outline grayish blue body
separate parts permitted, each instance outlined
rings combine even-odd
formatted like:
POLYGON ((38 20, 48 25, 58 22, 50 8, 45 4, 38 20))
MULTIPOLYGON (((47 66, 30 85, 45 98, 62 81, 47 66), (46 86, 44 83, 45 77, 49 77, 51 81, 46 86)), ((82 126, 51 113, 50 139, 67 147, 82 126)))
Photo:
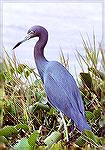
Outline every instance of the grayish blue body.
POLYGON ((13 49, 20 45, 21 43, 34 37, 39 37, 39 39, 36 44, 34 48, 34 55, 37 68, 43 82, 46 93, 49 100, 51 104, 64 114, 69 118, 73 120, 77 126, 80 131, 82 132, 84 129, 91 130, 90 126, 87 124, 85 114, 83 102, 81 97, 80 92, 73 77, 63 65, 58 62, 54 61, 47 61, 45 57, 44 56, 44 48, 47 43, 48 37, 48 33, 46 29, 40 26, 34 26, 28 30, 28 36, 22 41, 17 44, 13 49))

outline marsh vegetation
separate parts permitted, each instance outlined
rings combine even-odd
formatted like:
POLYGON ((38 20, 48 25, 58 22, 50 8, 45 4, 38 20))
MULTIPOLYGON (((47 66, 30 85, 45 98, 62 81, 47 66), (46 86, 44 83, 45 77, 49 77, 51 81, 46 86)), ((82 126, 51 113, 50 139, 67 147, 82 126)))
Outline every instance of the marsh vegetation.
MULTIPOLYGON (((105 149, 105 53, 100 45, 96 49, 96 42, 94 35, 92 44, 89 40, 83 40, 83 45, 85 56, 83 56, 77 51, 76 57, 78 62, 81 67, 81 72, 79 77, 77 77, 78 86, 79 86, 85 107, 87 121, 88 121, 93 131, 85 131, 81 134, 76 127, 71 133, 70 128, 71 122, 65 115, 65 119, 67 126, 70 139, 70 142, 67 142, 63 126, 60 127, 61 122, 61 118, 58 111, 50 105, 49 105, 43 85, 39 76, 36 72, 34 68, 30 68, 28 65, 19 63, 16 59, 15 54, 13 59, 8 54, 6 50, 3 50, 5 57, 1 58, 2 60, 0 66, 0 129, 0 149, 21 150, 19 149, 36 150, 42 150, 46 149, 57 150, 64 150, 71 149, 69 150, 79 149, 86 150, 105 149), (32 80, 34 76, 34 81, 32 80)), ((60 61, 68 70, 69 66, 69 59, 64 56, 62 51, 60 57, 60 61)))

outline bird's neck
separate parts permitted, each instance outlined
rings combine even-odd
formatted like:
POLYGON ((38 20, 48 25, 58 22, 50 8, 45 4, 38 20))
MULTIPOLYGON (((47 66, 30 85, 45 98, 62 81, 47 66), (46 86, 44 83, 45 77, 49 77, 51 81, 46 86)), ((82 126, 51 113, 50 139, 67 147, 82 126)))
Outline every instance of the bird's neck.
POLYGON ((48 62, 44 56, 44 48, 47 43, 48 37, 42 37, 44 36, 40 37, 39 38, 39 39, 36 44, 34 48, 34 56, 36 65, 39 73, 42 79, 47 63, 48 63, 48 62))

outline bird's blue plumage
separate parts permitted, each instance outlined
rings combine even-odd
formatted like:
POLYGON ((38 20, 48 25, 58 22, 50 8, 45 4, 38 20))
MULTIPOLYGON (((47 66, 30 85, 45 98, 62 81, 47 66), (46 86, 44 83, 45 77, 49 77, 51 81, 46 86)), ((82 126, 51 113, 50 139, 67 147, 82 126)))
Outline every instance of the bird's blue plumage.
POLYGON ((72 75, 59 63, 55 61, 50 62, 46 60, 46 59, 44 56, 44 48, 47 42, 48 38, 48 33, 46 29, 44 27, 40 26, 34 26, 28 30, 28 36, 26 36, 24 40, 15 45, 14 49, 27 40, 34 37, 39 37, 39 39, 35 45, 34 50, 34 56, 36 65, 39 73, 43 82, 47 96, 51 104, 55 107, 60 111, 70 118, 75 122, 78 127, 80 131, 84 131, 82 130, 86 129, 90 130, 91 129, 89 125, 87 124, 85 114, 83 102, 81 97, 80 92, 72 75))
POLYGON ((49 99, 50 103, 53 105, 63 113, 74 121, 78 127, 80 131, 83 131, 85 129, 86 129, 90 130, 90 126, 87 124, 85 114, 83 102, 81 97, 80 92, 72 75, 59 63, 55 61, 52 61, 47 64, 44 75, 43 74, 44 84, 45 90, 49 99))

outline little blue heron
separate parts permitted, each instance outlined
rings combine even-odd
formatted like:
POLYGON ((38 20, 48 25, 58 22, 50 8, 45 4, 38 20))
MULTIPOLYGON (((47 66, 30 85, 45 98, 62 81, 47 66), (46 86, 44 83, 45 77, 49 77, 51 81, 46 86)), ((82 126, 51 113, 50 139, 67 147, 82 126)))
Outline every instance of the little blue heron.
POLYGON ((44 47, 46 46, 48 39, 48 33, 46 29, 44 27, 40 26, 32 26, 28 31, 27 35, 24 39, 24 40, 16 44, 14 48, 12 49, 14 49, 22 43, 34 37, 39 37, 39 39, 35 45, 34 50, 34 56, 36 65, 44 86, 49 102, 61 112, 67 116, 69 118, 76 124, 78 128, 81 132, 86 129, 87 130, 91 130, 90 126, 87 123, 84 108, 83 102, 81 97, 80 92, 75 81, 73 77, 69 72, 63 65, 56 61, 48 61, 44 56, 44 47))

